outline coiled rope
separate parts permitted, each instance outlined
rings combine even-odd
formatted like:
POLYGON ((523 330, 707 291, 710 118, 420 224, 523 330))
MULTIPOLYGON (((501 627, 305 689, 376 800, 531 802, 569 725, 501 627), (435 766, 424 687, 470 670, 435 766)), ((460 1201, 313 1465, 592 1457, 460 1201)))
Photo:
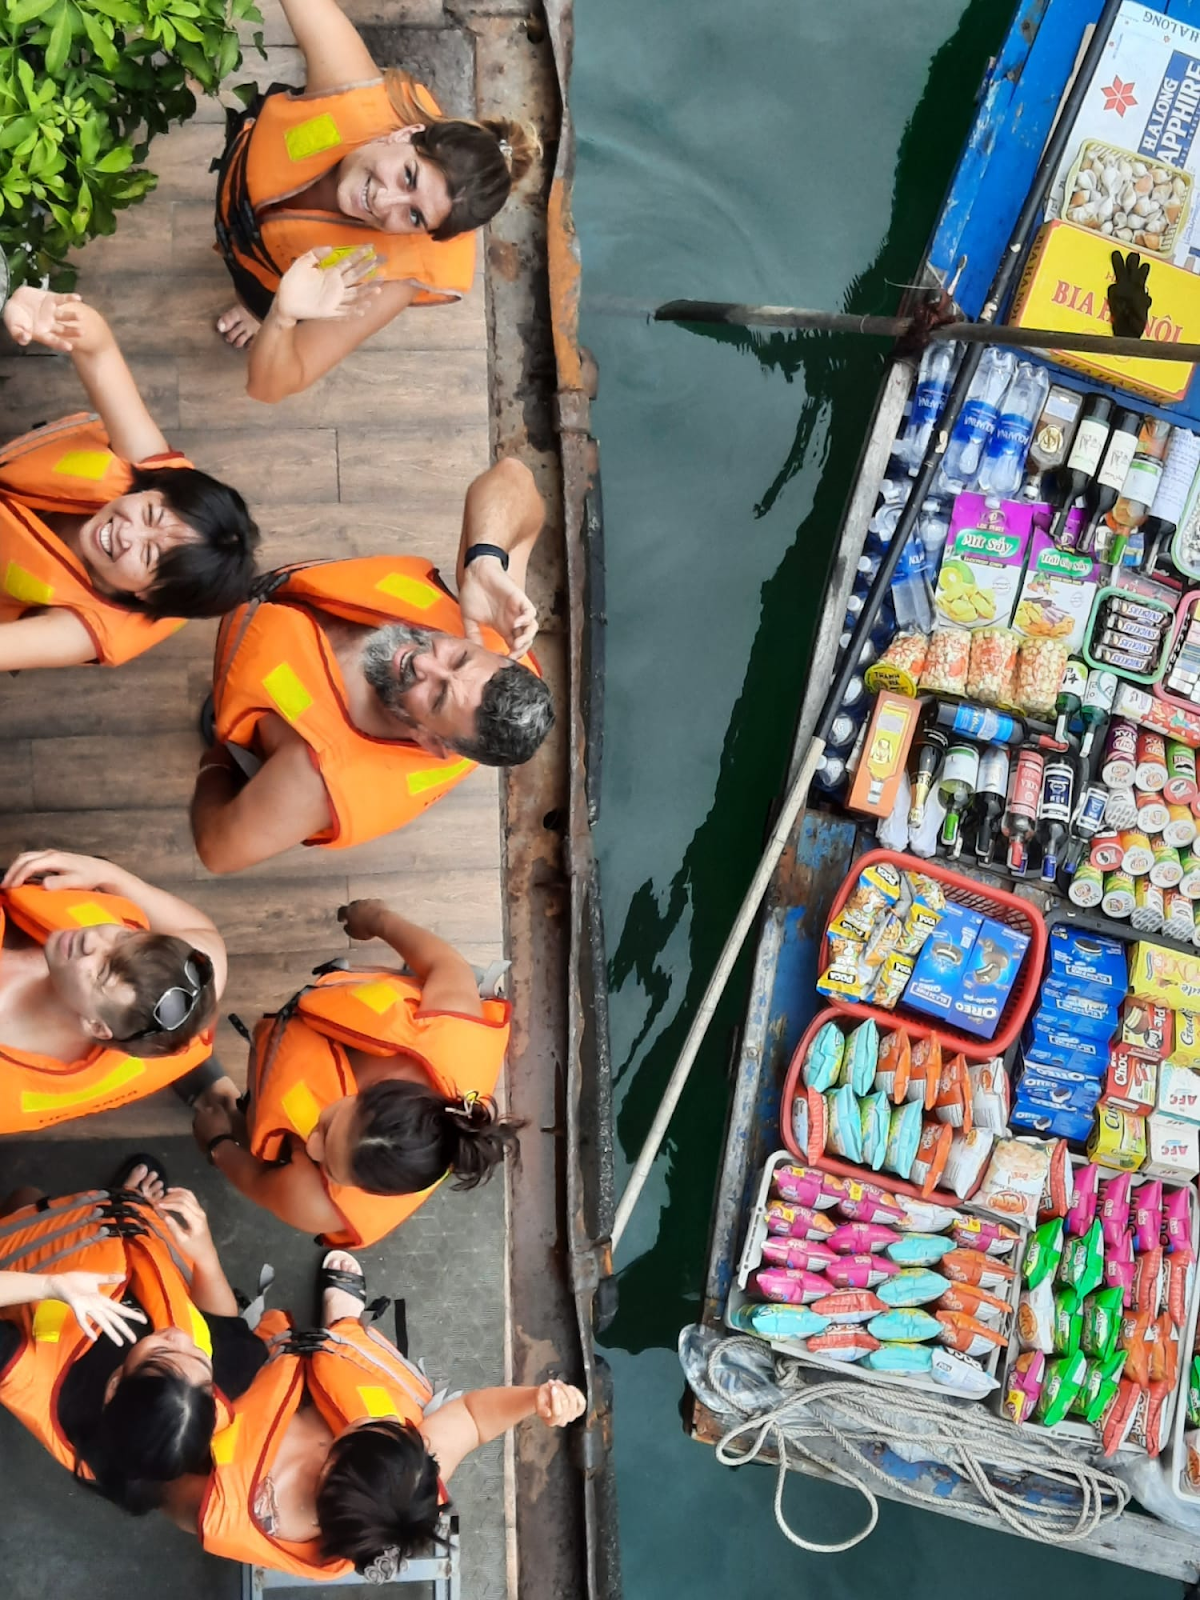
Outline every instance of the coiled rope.
MULTIPOLYGON (((873 1478, 895 1490, 896 1481, 865 1453, 868 1445, 877 1441, 916 1448, 924 1458, 947 1462, 971 1484, 979 1498, 1014 1534, 1047 1543, 1078 1543, 1091 1537, 1103 1521, 1119 1516, 1132 1499, 1129 1489, 1117 1478, 1065 1453, 1044 1431, 1034 1438, 978 1407, 957 1406, 921 1390, 906 1391, 849 1377, 813 1381, 794 1359, 776 1356, 776 1382, 786 1398, 766 1412, 749 1413, 717 1380, 714 1368, 722 1354, 742 1345, 761 1354, 761 1340, 734 1335, 715 1344, 707 1357, 706 1378, 730 1409, 741 1411, 745 1419, 727 1430, 716 1446, 716 1456, 724 1464, 737 1467, 755 1459, 769 1443, 776 1449, 777 1467, 774 1509, 779 1530, 794 1545, 814 1553, 841 1553, 866 1540, 879 1520, 879 1500, 869 1481, 873 1478), (869 1506, 869 1521, 858 1533, 839 1543, 817 1543, 797 1535, 782 1512, 786 1473, 796 1460, 806 1461, 861 1494, 869 1506), (1036 1473, 1042 1480, 1071 1490, 1072 1504, 1032 1503, 995 1480, 991 1474, 1036 1473), (804 1444, 805 1440, 833 1440, 854 1463, 855 1472, 804 1444)), ((945 1512, 946 1498, 905 1484, 902 1495, 910 1503, 945 1512)))

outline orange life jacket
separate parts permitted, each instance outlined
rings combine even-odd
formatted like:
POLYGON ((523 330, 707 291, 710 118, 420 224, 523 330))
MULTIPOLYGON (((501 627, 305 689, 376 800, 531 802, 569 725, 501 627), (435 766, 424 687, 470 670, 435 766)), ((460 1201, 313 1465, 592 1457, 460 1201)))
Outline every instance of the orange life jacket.
MULTIPOLYGON (((250 749, 260 719, 271 711, 280 715, 308 744, 326 789, 333 818, 331 826, 305 843, 344 849, 405 826, 474 770, 476 762, 453 754, 438 758, 406 740, 377 738, 360 731, 350 719, 340 665, 319 620, 321 613, 374 628, 395 621, 463 637, 459 603, 441 586, 434 567, 418 557, 381 556, 300 566, 287 572, 265 599, 250 601, 225 617, 217 639, 213 689, 217 739, 250 749)), ((503 653, 503 640, 484 629, 486 647, 503 653)), ((533 657, 526 655, 522 663, 537 672, 533 657)))
MULTIPOLYGON (((247 1118, 251 1152, 266 1162, 280 1159, 291 1140, 306 1141, 327 1105, 357 1092, 346 1046, 382 1057, 401 1053, 420 1062, 437 1091, 454 1100, 470 1090, 487 1097, 495 1091, 508 1043, 510 1008, 505 1000, 484 1000, 482 1018, 442 1012, 421 1013, 421 988, 413 979, 387 970, 330 973, 302 992, 276 1016, 263 1018, 255 1031, 248 1070, 251 1093, 247 1118)), ((323 1173, 326 1191, 347 1224, 341 1232, 322 1236, 322 1244, 356 1247, 374 1244, 407 1219, 428 1197, 443 1179, 421 1192, 386 1197, 334 1182, 323 1173)))
MULTIPOLYGON (((0 623, 12 622, 34 608, 61 607, 72 612, 89 632, 99 664, 120 665, 147 650, 184 626, 185 619, 155 619, 117 604, 96 590, 83 563, 36 513, 50 511, 90 516, 131 489, 132 466, 112 452, 104 429, 95 415, 77 413, 18 437, 0 450, 0 623)), ((137 463, 145 468, 190 467, 192 463, 175 451, 137 463)))
MULTIPOLYGON (((344 253, 369 244, 379 258, 379 279, 417 284, 416 303, 434 304, 461 298, 473 285, 476 239, 471 231, 441 242, 424 233, 392 234, 336 212, 290 207, 286 204, 324 176, 352 150, 404 127, 382 80, 312 96, 275 84, 248 108, 227 118, 227 143, 219 168, 216 211, 217 243, 245 305, 260 318, 266 315, 284 272, 306 251, 325 244, 344 253)), ((413 90, 431 119, 442 115, 429 90, 413 83, 413 90)))
MULTIPOLYGON (((34 1204, 0 1219, 0 1270, 40 1273, 78 1271, 120 1275, 120 1282, 102 1286, 100 1292, 117 1301, 131 1292, 148 1318, 148 1332, 180 1327, 211 1358, 212 1340, 206 1321, 189 1296, 190 1273, 153 1208, 126 1195, 96 1190, 34 1204)), ((0 1317, 20 1327, 23 1340, 0 1374, 0 1400, 63 1466, 75 1470, 77 1455, 59 1425, 57 1409, 61 1384, 76 1360, 93 1347, 68 1306, 54 1299, 3 1309, 0 1317)), ((226 1403, 217 1396, 222 1427, 229 1419, 226 1403)))
POLYGON ((331 1328, 295 1336, 280 1313, 268 1313, 258 1328, 273 1351, 244 1394, 231 1405, 231 1422, 213 1437, 213 1466, 199 1513, 198 1530, 204 1549, 212 1554, 316 1580, 343 1576, 353 1570, 349 1560, 323 1560, 318 1541, 285 1541, 264 1533, 253 1517, 253 1505, 263 1478, 269 1475, 284 1433, 306 1398, 314 1404, 335 1437, 351 1425, 366 1419, 393 1418, 418 1427, 433 1391, 422 1373, 380 1334, 348 1318, 331 1328))
MULTIPOLYGON (((167 1086, 211 1055, 214 1033, 210 1028, 177 1053, 152 1059, 131 1056, 125 1047, 97 1044, 88 1054, 71 1063, 0 1043, 0 1133, 26 1133, 67 1120, 124 1105, 167 1086)), ((145 929, 149 925, 142 909, 122 897, 102 893, 24 885, 0 895, 0 938, 5 916, 40 944, 54 931, 119 922, 130 928, 145 929)))

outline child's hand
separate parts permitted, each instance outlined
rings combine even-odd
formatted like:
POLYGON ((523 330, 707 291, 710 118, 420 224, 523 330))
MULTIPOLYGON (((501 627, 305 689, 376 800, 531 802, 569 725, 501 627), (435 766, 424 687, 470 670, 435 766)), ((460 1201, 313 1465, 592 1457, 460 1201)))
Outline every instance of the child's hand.
POLYGON ((82 331, 76 306, 82 302, 79 294, 61 294, 24 285, 13 292, 4 309, 2 321, 16 343, 25 346, 35 342, 64 353, 70 353, 82 331))
POLYGON ((564 1427, 582 1415, 586 1406, 585 1397, 579 1389, 558 1380, 550 1380, 539 1387, 535 1401, 536 1415, 550 1427, 564 1427))

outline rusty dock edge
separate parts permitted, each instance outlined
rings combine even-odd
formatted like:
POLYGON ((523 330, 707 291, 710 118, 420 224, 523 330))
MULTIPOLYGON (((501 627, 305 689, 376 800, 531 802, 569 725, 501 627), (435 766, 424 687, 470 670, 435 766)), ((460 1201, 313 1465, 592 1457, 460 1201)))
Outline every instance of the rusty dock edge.
POLYGON ((507 773, 502 792, 506 932, 514 1013, 509 1075, 509 1108, 528 1123, 520 1166, 508 1178, 512 1381, 529 1384, 557 1371, 586 1388, 586 1425, 561 1433, 526 1426, 515 1440, 515 1572, 520 1600, 616 1600, 620 1590, 609 1368, 596 1354, 593 1333, 611 1289, 612 1139, 603 927, 591 830, 600 784, 603 573, 597 461, 578 341, 579 253, 571 216, 574 146, 568 94, 573 38, 573 0, 546 0, 544 7, 473 18, 479 114, 520 115, 540 129, 545 147, 545 182, 519 191, 489 229, 486 266, 492 455, 517 454, 533 469, 547 504, 547 525, 531 566, 531 590, 542 624, 535 651, 555 694, 558 724, 537 759, 507 773))

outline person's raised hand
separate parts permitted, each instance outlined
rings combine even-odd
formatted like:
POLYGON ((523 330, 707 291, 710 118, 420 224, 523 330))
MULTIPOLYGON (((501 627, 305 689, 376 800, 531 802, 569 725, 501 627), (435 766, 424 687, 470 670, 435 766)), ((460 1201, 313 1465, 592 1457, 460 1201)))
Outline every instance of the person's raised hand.
POLYGON ((69 1307, 86 1337, 93 1341, 102 1333, 116 1344, 135 1343, 137 1335, 130 1323, 148 1321, 144 1313, 105 1296, 101 1291, 101 1285, 123 1282, 122 1274, 99 1274, 83 1271, 69 1271, 48 1276, 46 1298, 60 1301, 69 1307))
POLYGON ((579 1389, 558 1380, 549 1380, 538 1388, 535 1403, 537 1416, 550 1427, 564 1427, 582 1415, 586 1406, 585 1397, 579 1389))
POLYGON ((479 556, 464 572, 459 594, 459 602, 466 638, 483 645, 482 628, 486 626, 500 634, 508 646, 510 657, 518 658, 529 649, 538 631, 536 611, 528 596, 492 556, 479 556))
POLYGON ((113 863, 98 858, 56 850, 24 851, 10 864, 0 884, 0 888, 9 890, 33 881, 48 889, 74 889, 95 890, 114 872, 113 863))
POLYGON ((216 1250, 212 1240, 206 1213, 193 1192, 180 1186, 169 1189, 155 1207, 175 1242, 185 1255, 194 1262, 216 1259, 216 1250))
POLYGON ((3 321, 11 337, 22 347, 36 342, 59 352, 70 353, 82 331, 77 307, 82 303, 79 294, 62 294, 30 286, 23 286, 14 291, 4 308, 3 321))
POLYGON ((277 316, 292 322, 311 320, 345 320, 363 315, 380 290, 380 285, 369 281, 378 270, 379 261, 370 245, 346 254, 327 245, 307 251, 291 265, 283 276, 276 294, 273 309, 277 316))
POLYGON ((384 901, 376 898, 365 898, 353 901, 338 908, 336 917, 350 939, 362 941, 380 936, 381 923, 388 909, 384 901))

